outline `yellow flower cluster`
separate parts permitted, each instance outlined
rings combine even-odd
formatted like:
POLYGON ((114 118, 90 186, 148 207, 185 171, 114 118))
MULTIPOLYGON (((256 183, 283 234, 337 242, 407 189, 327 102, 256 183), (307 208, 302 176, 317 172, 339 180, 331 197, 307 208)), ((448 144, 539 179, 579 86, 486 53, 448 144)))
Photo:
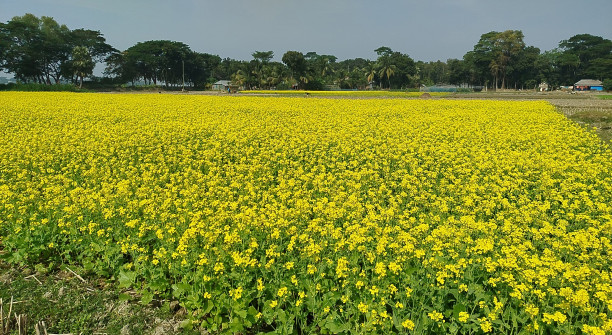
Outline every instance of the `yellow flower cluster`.
POLYGON ((399 99, 321 99, 239 96, 132 95, 51 93, 0 93, 0 243, 14 262, 75 261, 91 272, 117 276, 123 284, 138 280, 147 291, 174 295, 211 329, 230 319, 238 325, 259 323, 279 328, 299 325, 304 333, 322 330, 332 333, 354 328, 363 333, 387 333, 407 329, 419 333, 433 332, 492 333, 551 329, 563 333, 604 333, 612 329, 612 153, 594 134, 569 121, 546 102, 419 100, 399 99))

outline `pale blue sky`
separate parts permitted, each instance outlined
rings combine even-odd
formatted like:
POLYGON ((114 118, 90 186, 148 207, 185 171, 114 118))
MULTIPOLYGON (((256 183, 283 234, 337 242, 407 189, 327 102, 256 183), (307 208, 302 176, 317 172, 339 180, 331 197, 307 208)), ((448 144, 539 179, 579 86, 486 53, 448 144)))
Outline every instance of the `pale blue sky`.
POLYGON ((390 0, 185 0, 0 0, 0 22, 6 22, 14 16, 27 13, 50 16, 72 29, 83 28, 102 31, 109 44, 123 51, 137 42, 155 39, 167 39, 185 42, 194 50, 248 61, 254 51, 274 51, 276 61, 288 50, 336 55, 340 60, 358 57, 376 59, 375 49, 383 45, 408 54, 416 60, 430 61, 460 58, 473 47, 482 33, 511 29, 522 30, 527 44, 546 50, 556 47, 560 41, 579 33, 588 33, 612 39, 612 0, 590 0, 586 1, 564 0, 440 0, 434 1, 390 0))

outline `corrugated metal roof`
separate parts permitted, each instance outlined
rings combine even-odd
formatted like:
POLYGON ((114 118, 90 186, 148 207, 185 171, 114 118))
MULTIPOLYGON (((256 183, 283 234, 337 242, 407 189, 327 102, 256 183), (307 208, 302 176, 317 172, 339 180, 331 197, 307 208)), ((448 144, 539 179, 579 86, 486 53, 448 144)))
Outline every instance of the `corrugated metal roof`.
POLYGON ((228 80, 220 80, 213 84, 216 85, 221 85, 228 86, 230 85, 230 81, 228 80))
POLYGON ((603 84, 602 82, 598 80, 588 79, 583 79, 574 84, 574 86, 602 86, 603 84))

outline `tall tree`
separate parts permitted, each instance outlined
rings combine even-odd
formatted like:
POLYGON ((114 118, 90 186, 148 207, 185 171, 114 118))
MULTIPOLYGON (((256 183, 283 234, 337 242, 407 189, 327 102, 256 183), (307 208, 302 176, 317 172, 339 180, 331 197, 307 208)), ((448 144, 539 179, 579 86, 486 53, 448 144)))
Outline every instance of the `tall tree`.
POLYGON ((376 77, 378 73, 377 68, 377 64, 374 62, 369 61, 371 62, 366 63, 366 64, 362 69, 366 77, 367 81, 369 85, 374 86, 374 84, 376 77))
POLYGON ((400 88, 412 86, 414 83, 412 82, 413 78, 417 71, 417 69, 413 59, 408 56, 408 55, 392 51, 391 48, 382 46, 374 51, 379 55, 376 62, 378 70, 378 74, 381 80, 385 77, 387 78, 387 82, 388 88, 400 88))
POLYGON ((251 62, 252 72, 257 78, 257 86, 261 88, 263 86, 267 85, 267 79, 264 74, 266 72, 270 70, 267 69, 267 65, 274 55, 273 51, 256 51, 252 53, 253 61, 251 62))
POLYGON ((25 81, 36 81, 40 83, 59 83, 62 78, 72 78, 75 74, 72 68, 73 49, 78 46, 87 48, 89 54, 94 62, 100 62, 110 53, 116 51, 110 45, 106 44, 104 37, 98 32, 83 29, 71 30, 60 24, 50 17, 43 16, 39 18, 31 14, 26 14, 22 16, 16 16, 5 24, 0 24, 0 65, 6 70, 15 74, 16 78, 25 81))
POLYGON ((301 52, 295 51, 287 51, 282 58, 282 62, 290 69, 291 73, 291 77, 297 79, 303 84, 307 83, 308 79, 306 75, 307 65, 306 60, 304 56, 301 52))
POLYGON ((454 59, 447 59, 448 71, 448 77, 449 83, 454 85, 471 84, 471 78, 469 69, 468 65, 464 60, 454 59))
MULTIPOLYGON (((591 76, 598 74, 596 69, 590 69, 592 62, 601 58, 605 59, 612 56, 612 41, 601 37, 588 34, 578 34, 560 42, 559 47, 563 54, 561 61, 562 78, 569 86, 579 79, 585 79, 581 77, 587 75, 591 76)), ((602 64, 602 61, 598 61, 597 69, 602 64)))
POLYGON ((88 48, 84 46, 77 46, 73 48, 72 55, 72 59, 71 66, 74 72, 79 80, 79 87, 82 88, 83 80, 84 77, 92 75, 95 64, 92 57, 89 52, 88 48))
POLYGON ((532 89, 540 83, 539 76, 538 78, 539 72, 536 65, 540 56, 540 48, 529 46, 524 48, 514 56, 513 55, 512 65, 508 70, 507 85, 511 87, 513 85, 515 89, 522 88, 520 89, 527 88, 532 89))
POLYGON ((509 30, 502 32, 492 31, 482 35, 479 41, 474 47, 473 51, 469 52, 464 56, 464 60, 473 67, 476 82, 486 83, 492 80, 496 89, 501 79, 501 89, 506 88, 506 77, 513 66, 518 54, 525 48, 524 37, 522 32, 517 30, 509 30))
POLYGON ((140 42, 126 50, 123 54, 123 59, 121 63, 127 70, 123 72, 124 76, 128 74, 134 77, 124 79, 132 81, 136 79, 142 79, 146 82, 151 82, 155 85, 160 81, 167 85, 175 85, 180 84, 182 80, 183 64, 193 61, 194 54, 187 45, 181 42, 162 40, 140 42))
POLYGON ((519 54, 525 48, 525 44, 523 40, 524 36, 522 32, 518 30, 507 30, 496 35, 496 38, 494 43, 496 55, 496 63, 499 67, 499 71, 501 75, 502 81, 501 88, 506 89, 506 77, 508 73, 508 69, 515 60, 515 56, 519 54))
POLYGON ((391 57, 385 56, 379 58, 379 71, 378 73, 381 78, 387 77, 388 87, 390 90, 391 86, 391 78, 395 73, 397 69, 396 65, 391 63, 390 58, 391 57))
POLYGON ((39 18, 31 14, 26 14, 22 16, 16 16, 3 25, 1 33, 3 42, 6 48, 2 53, 4 58, 3 67, 9 72, 15 73, 15 78, 26 81, 32 80, 42 83, 52 84, 52 78, 56 83, 60 81, 62 65, 69 61, 71 49, 67 42, 70 31, 65 25, 60 25, 52 18, 44 16, 39 18))
POLYGON ((274 56, 274 52, 272 51, 254 51, 256 52, 252 53, 252 57, 256 60, 262 63, 268 63, 274 56))

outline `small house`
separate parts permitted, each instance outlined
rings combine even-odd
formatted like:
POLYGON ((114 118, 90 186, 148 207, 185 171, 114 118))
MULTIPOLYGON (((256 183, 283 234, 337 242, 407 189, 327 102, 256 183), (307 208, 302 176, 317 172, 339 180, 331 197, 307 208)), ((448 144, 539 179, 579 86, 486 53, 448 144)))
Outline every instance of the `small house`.
POLYGON ((577 91, 603 91, 603 84, 602 82, 598 80, 587 79, 583 79, 574 84, 574 90, 577 91))
POLYGON ((544 82, 543 82, 539 84, 538 88, 540 92, 548 91, 549 90, 549 86, 548 83, 544 82))
POLYGON ((212 85, 212 90, 224 91, 228 91, 229 87, 230 89, 231 84, 230 80, 219 80, 212 85))

